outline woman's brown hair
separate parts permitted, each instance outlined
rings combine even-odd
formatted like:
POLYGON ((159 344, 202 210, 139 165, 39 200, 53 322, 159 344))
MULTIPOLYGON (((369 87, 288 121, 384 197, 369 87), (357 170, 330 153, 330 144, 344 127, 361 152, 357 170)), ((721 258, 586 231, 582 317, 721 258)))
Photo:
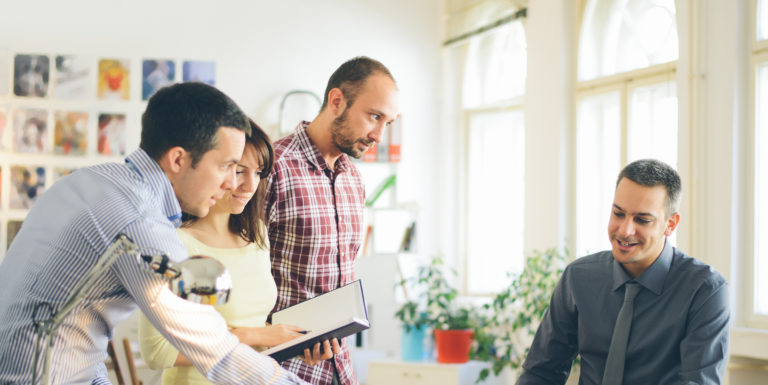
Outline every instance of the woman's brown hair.
POLYGON ((252 132, 251 136, 247 136, 246 146, 250 145, 254 147, 257 157, 261 158, 262 169, 259 174, 260 180, 255 193, 251 200, 247 203, 242 213, 230 215, 229 222, 229 227, 230 231, 241 236, 246 242, 255 243, 259 246, 264 248, 268 247, 268 242, 266 229, 265 206, 266 189, 267 179, 272 170, 274 159, 274 152, 268 135, 251 119, 249 119, 252 132))
MULTIPOLYGON (((230 215, 228 225, 230 231, 250 243, 254 243, 263 248, 268 248, 268 241, 266 228, 265 209, 266 186, 268 177, 271 173, 274 161, 274 152, 268 135, 253 120, 249 118, 252 134, 246 137, 246 146, 252 146, 262 165, 262 169, 259 173, 260 179, 255 194, 246 205, 242 213, 230 215)), ((182 221, 182 227, 188 227, 199 218, 183 212, 182 221)))

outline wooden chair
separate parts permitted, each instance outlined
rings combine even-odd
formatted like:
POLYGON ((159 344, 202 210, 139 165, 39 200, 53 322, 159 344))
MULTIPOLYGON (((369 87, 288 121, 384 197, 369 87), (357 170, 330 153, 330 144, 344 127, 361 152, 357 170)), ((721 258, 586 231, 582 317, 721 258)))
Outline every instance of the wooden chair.
POLYGON ((110 359, 105 364, 108 370, 114 370, 117 379, 118 385, 125 385, 121 370, 114 347, 112 340, 109 340, 107 349, 108 355, 110 359))
POLYGON ((130 341, 127 337, 123 339, 123 344, 125 352, 126 359, 128 364, 128 368, 131 379, 131 385, 143 385, 139 379, 137 373, 134 360, 134 356, 130 341))

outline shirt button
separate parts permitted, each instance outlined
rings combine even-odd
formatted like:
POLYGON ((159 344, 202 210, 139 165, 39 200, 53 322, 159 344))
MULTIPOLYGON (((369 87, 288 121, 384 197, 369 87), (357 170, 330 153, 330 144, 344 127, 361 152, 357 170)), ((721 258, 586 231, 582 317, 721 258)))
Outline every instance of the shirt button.
POLYGON ((341 252, 341 256, 344 257, 345 253, 343 252, 341 252))

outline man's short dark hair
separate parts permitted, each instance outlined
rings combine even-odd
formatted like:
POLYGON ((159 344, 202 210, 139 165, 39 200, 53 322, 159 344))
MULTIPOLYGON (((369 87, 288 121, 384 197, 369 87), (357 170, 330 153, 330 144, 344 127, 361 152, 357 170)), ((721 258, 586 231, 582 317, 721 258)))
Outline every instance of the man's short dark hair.
POLYGON ((326 88, 322 105, 321 110, 327 106, 328 102, 328 95, 331 89, 335 88, 339 88, 346 99, 347 107, 350 107, 354 102, 360 90, 370 76, 378 73, 389 77, 393 82, 395 81, 389 70, 381 62, 367 57, 361 56, 349 60, 341 65, 330 77, 326 88))
POLYGON ((247 134, 251 133, 248 118, 230 98, 216 88, 206 84, 194 82, 174 84, 158 90, 149 100, 145 111, 142 116, 141 148, 153 159, 158 160, 173 147, 180 146, 191 154, 193 168, 204 154, 216 146, 217 134, 220 127, 229 127, 241 130, 247 134))
POLYGON ((675 169, 663 162, 653 159, 643 159, 632 162, 625 167, 620 173, 617 180, 616 185, 618 187, 619 182, 624 178, 643 186, 652 187, 663 185, 666 189, 667 193, 666 200, 666 214, 669 216, 678 212, 682 188, 681 183, 681 179, 678 173, 675 169))

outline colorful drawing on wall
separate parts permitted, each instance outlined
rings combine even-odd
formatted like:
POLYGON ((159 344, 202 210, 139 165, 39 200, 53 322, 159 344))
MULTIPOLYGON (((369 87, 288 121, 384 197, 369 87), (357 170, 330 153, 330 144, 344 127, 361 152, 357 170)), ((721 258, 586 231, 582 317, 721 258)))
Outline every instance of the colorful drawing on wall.
POLYGON ((11 65, 11 60, 10 62, 11 54, 6 51, 0 50, 0 96, 8 95, 10 91, 11 65))
POLYGON ((53 94, 56 98, 67 99, 87 99, 92 97, 92 88, 91 84, 92 76, 92 63, 90 58, 84 56, 70 55, 59 55, 55 57, 55 72, 53 94))
POLYGON ((11 181, 9 205, 10 209, 30 209, 36 200, 45 190, 45 169, 42 167, 28 166, 11 166, 11 181))
POLYGON ((48 94, 50 68, 49 61, 49 57, 44 55, 26 55, 20 54, 15 56, 14 65, 14 93, 16 96, 33 97, 44 97, 48 94))
POLYGON ((147 100, 159 89, 173 83, 175 78, 175 62, 171 60, 144 60, 142 64, 142 99, 147 100))
POLYGON ((126 126, 126 118, 125 114, 107 113, 100 113, 98 120, 97 149, 98 153, 104 155, 124 155, 126 150, 125 136, 126 126))
POLYGON ((54 114, 55 123, 54 130, 54 154, 60 154, 85 155, 87 148, 87 135, 88 113, 80 112, 56 111, 54 114))
POLYGON ((17 152, 32 153, 43 153, 49 150, 47 137, 48 133, 47 124, 47 111, 39 109, 16 109, 13 111, 14 131, 14 143, 13 150, 17 152))
POLYGON ((60 179, 70 174, 76 170, 78 169, 74 168, 65 168, 57 167, 52 170, 52 183, 54 184, 60 179))
POLYGON ((98 67, 98 98, 106 100, 130 100, 130 66, 128 60, 112 59, 100 59, 98 67))
POLYGON ((205 83, 211 85, 215 85, 215 63, 207 61, 183 61, 183 76, 182 80, 185 82, 192 81, 205 83))
POLYGON ((22 221, 18 220, 9 220, 7 223, 7 246, 6 251, 8 247, 9 248, 13 240, 19 231, 22 225, 22 221))

